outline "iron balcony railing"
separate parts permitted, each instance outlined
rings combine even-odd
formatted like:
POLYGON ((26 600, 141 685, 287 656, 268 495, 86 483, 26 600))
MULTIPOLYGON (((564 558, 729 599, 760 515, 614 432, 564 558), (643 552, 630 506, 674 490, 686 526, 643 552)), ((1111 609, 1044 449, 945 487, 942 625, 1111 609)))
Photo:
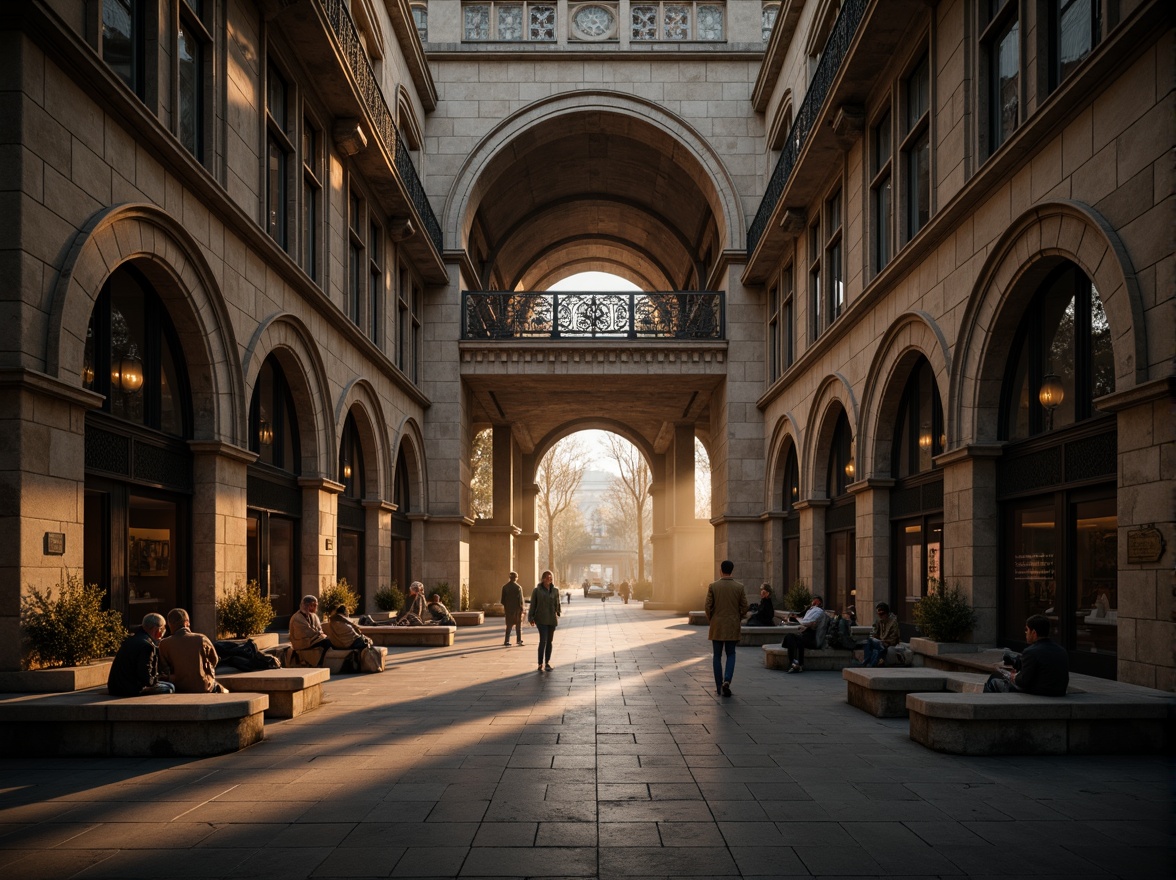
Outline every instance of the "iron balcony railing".
POLYGON ((377 134, 393 157, 396 169, 408 191, 409 197, 438 253, 443 251, 442 232, 422 184, 367 58, 345 0, 320 0, 327 18, 343 52, 363 102, 374 123, 377 134))
POLYGON ((571 292, 487 292, 465 291, 463 295, 462 339, 549 339, 718 340, 725 339, 725 300, 721 292, 611 293, 571 292))
POLYGON ((752 254, 760 241, 785 189, 797 160, 811 133, 864 14, 869 0, 845 0, 822 53, 818 66, 790 130, 788 137, 747 236, 747 253, 752 254))

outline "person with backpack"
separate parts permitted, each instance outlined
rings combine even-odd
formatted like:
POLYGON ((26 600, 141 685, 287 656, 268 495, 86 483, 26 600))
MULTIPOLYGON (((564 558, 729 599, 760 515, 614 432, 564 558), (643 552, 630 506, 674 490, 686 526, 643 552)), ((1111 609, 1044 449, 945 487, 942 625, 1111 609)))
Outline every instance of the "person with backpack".
POLYGON ((823 608, 823 597, 813 596, 810 607, 801 619, 792 613, 789 618, 790 622, 800 624, 803 628, 801 634, 789 633, 783 638, 783 645, 788 652, 789 664, 788 673, 803 673, 804 651, 806 647, 815 650, 823 647, 823 640, 818 640, 818 626, 823 632, 827 627, 828 618, 823 608))

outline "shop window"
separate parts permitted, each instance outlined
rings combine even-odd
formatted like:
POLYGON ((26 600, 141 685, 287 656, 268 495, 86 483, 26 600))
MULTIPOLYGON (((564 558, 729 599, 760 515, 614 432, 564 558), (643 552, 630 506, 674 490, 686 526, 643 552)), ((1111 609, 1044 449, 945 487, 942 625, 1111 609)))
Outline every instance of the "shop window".
POLYGON ((936 382, 929 363, 922 358, 909 378, 903 393, 896 425, 893 472, 900 479, 931 470, 934 466, 933 459, 942 452, 946 443, 942 410, 936 382))

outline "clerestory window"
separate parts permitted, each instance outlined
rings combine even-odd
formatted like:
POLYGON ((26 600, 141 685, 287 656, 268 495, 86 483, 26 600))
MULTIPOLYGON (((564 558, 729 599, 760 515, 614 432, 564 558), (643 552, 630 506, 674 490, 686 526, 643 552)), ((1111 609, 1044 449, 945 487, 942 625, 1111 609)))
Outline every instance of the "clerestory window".
POLYGON ((468 41, 554 41, 557 5, 550 2, 506 2, 502 0, 494 0, 494 2, 482 2, 464 3, 462 7, 463 25, 463 40, 468 41))
POLYGON ((655 3, 633 3, 630 8, 630 37, 634 41, 725 41, 725 4, 713 2, 659 2, 655 3))

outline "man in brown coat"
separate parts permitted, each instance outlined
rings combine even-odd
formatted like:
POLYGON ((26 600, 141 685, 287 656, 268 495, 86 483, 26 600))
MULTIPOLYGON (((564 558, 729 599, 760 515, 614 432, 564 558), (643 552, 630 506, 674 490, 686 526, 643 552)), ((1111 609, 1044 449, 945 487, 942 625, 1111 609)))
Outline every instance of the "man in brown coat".
POLYGON ((159 655, 170 669, 169 680, 176 686, 177 693, 228 693, 227 689, 215 681, 215 669, 219 659, 215 648, 206 636, 192 632, 188 613, 183 608, 175 608, 169 612, 167 618, 171 634, 159 643, 159 655))
POLYGON ((721 578, 709 585, 706 598, 705 610, 709 625, 708 638, 712 641, 714 673, 717 693, 727 697, 731 695, 731 685, 735 664, 735 649, 741 636, 741 624, 749 606, 743 584, 733 579, 733 562, 726 560, 721 563, 721 578), (721 656, 726 653, 726 667, 724 672, 721 656))

